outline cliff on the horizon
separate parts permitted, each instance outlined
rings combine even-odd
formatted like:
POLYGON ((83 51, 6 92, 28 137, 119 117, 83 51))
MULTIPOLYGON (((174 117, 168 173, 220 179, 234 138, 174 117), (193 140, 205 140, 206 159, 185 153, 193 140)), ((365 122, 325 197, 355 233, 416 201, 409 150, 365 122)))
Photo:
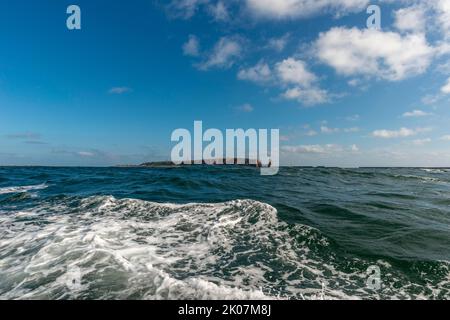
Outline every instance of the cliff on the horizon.
MULTIPOLYGON (((229 159, 223 158, 225 159, 220 159, 202 160, 202 163, 197 163, 193 160, 189 162, 184 162, 178 165, 170 161, 148 162, 137 165, 125 165, 120 167, 176 167, 190 165, 235 165, 248 166, 261 167, 263 166, 260 161, 248 159, 238 159, 240 158, 229 159)), ((271 165, 271 161, 268 166, 269 168, 271 165)))

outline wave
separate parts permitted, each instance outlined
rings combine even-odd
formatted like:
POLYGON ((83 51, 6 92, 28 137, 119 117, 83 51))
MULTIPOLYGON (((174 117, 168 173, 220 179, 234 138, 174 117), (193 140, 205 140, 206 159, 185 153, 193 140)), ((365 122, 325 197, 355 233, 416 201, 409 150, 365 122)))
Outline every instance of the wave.
MULTIPOLYGON (((412 298, 425 294, 416 288, 408 289, 411 285, 390 269, 392 288, 388 284, 382 294, 366 289, 366 271, 372 262, 349 257, 342 262, 336 253, 337 248, 317 229, 304 225, 289 225, 279 220, 277 210, 268 204, 251 200, 238 200, 222 203, 163 204, 135 199, 118 199, 111 196, 95 196, 87 198, 62 197, 43 200, 31 210, 19 210, 0 215, 0 273, 9 275, 0 285, 0 298, 5 299, 265 299, 273 298, 286 299, 314 298, 322 294, 328 299, 348 299, 381 297, 412 298), (398 283, 404 282, 404 290, 398 290, 398 283)), ((448 286, 444 280, 442 286, 448 286)))
POLYGON ((447 173, 450 171, 447 169, 437 169, 425 168, 420 170, 427 172, 427 173, 438 174, 442 174, 447 173))
POLYGON ((446 183, 446 182, 441 180, 434 177, 422 176, 407 174, 402 175, 396 174, 392 176, 397 179, 412 180, 416 180, 420 181, 424 183, 446 183))
POLYGON ((22 193, 31 191, 38 190, 46 189, 48 187, 44 182, 44 184, 25 186, 20 186, 4 187, 0 188, 0 195, 14 193, 22 193))

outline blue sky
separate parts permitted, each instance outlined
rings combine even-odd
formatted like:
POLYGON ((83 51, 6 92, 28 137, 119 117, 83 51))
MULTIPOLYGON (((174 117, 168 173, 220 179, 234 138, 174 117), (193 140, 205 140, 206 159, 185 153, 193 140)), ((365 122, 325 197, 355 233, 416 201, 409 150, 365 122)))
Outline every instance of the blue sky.
POLYGON ((313 1, 309 0, 188 0, 166 1, 136 0, 131 2, 98 0, 50 1, 5 0, 0 3, 0 165, 71 165, 100 166, 168 159, 173 145, 170 138, 173 129, 192 128, 194 120, 202 120, 206 128, 279 128, 282 136, 282 165, 369 166, 450 166, 450 3, 445 0, 417 1, 372 1, 382 9, 381 30, 370 30, 366 27, 368 0, 313 1), (66 8, 72 4, 79 5, 82 13, 82 30, 66 29, 66 8))

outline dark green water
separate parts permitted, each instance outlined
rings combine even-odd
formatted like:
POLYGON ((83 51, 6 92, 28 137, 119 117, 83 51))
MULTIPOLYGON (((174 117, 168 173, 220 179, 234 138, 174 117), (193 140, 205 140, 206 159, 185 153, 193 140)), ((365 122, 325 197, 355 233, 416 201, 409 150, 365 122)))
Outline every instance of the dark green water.
POLYGON ((321 169, 283 168, 276 177, 262 177, 256 169, 232 167, 195 167, 164 169, 108 168, 0 168, 0 299, 229 299, 257 299, 262 298, 303 299, 448 299, 450 295, 450 170, 402 169, 321 169), (371 267, 380 268, 381 288, 368 285, 367 269, 371 267))

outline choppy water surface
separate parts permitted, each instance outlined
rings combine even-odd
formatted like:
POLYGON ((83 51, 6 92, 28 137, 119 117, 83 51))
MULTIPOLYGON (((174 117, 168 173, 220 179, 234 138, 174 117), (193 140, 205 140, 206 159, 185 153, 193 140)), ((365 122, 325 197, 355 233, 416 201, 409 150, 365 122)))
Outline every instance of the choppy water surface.
POLYGON ((291 299, 448 299, 450 295, 450 170, 424 169, 367 169, 283 168, 277 177, 262 177, 256 169, 232 167, 195 167, 191 168, 142 169, 138 168, 0 168, 0 299, 264 299, 268 298, 291 299), (379 291, 367 286, 367 268, 377 265, 381 271, 382 287, 379 291))

